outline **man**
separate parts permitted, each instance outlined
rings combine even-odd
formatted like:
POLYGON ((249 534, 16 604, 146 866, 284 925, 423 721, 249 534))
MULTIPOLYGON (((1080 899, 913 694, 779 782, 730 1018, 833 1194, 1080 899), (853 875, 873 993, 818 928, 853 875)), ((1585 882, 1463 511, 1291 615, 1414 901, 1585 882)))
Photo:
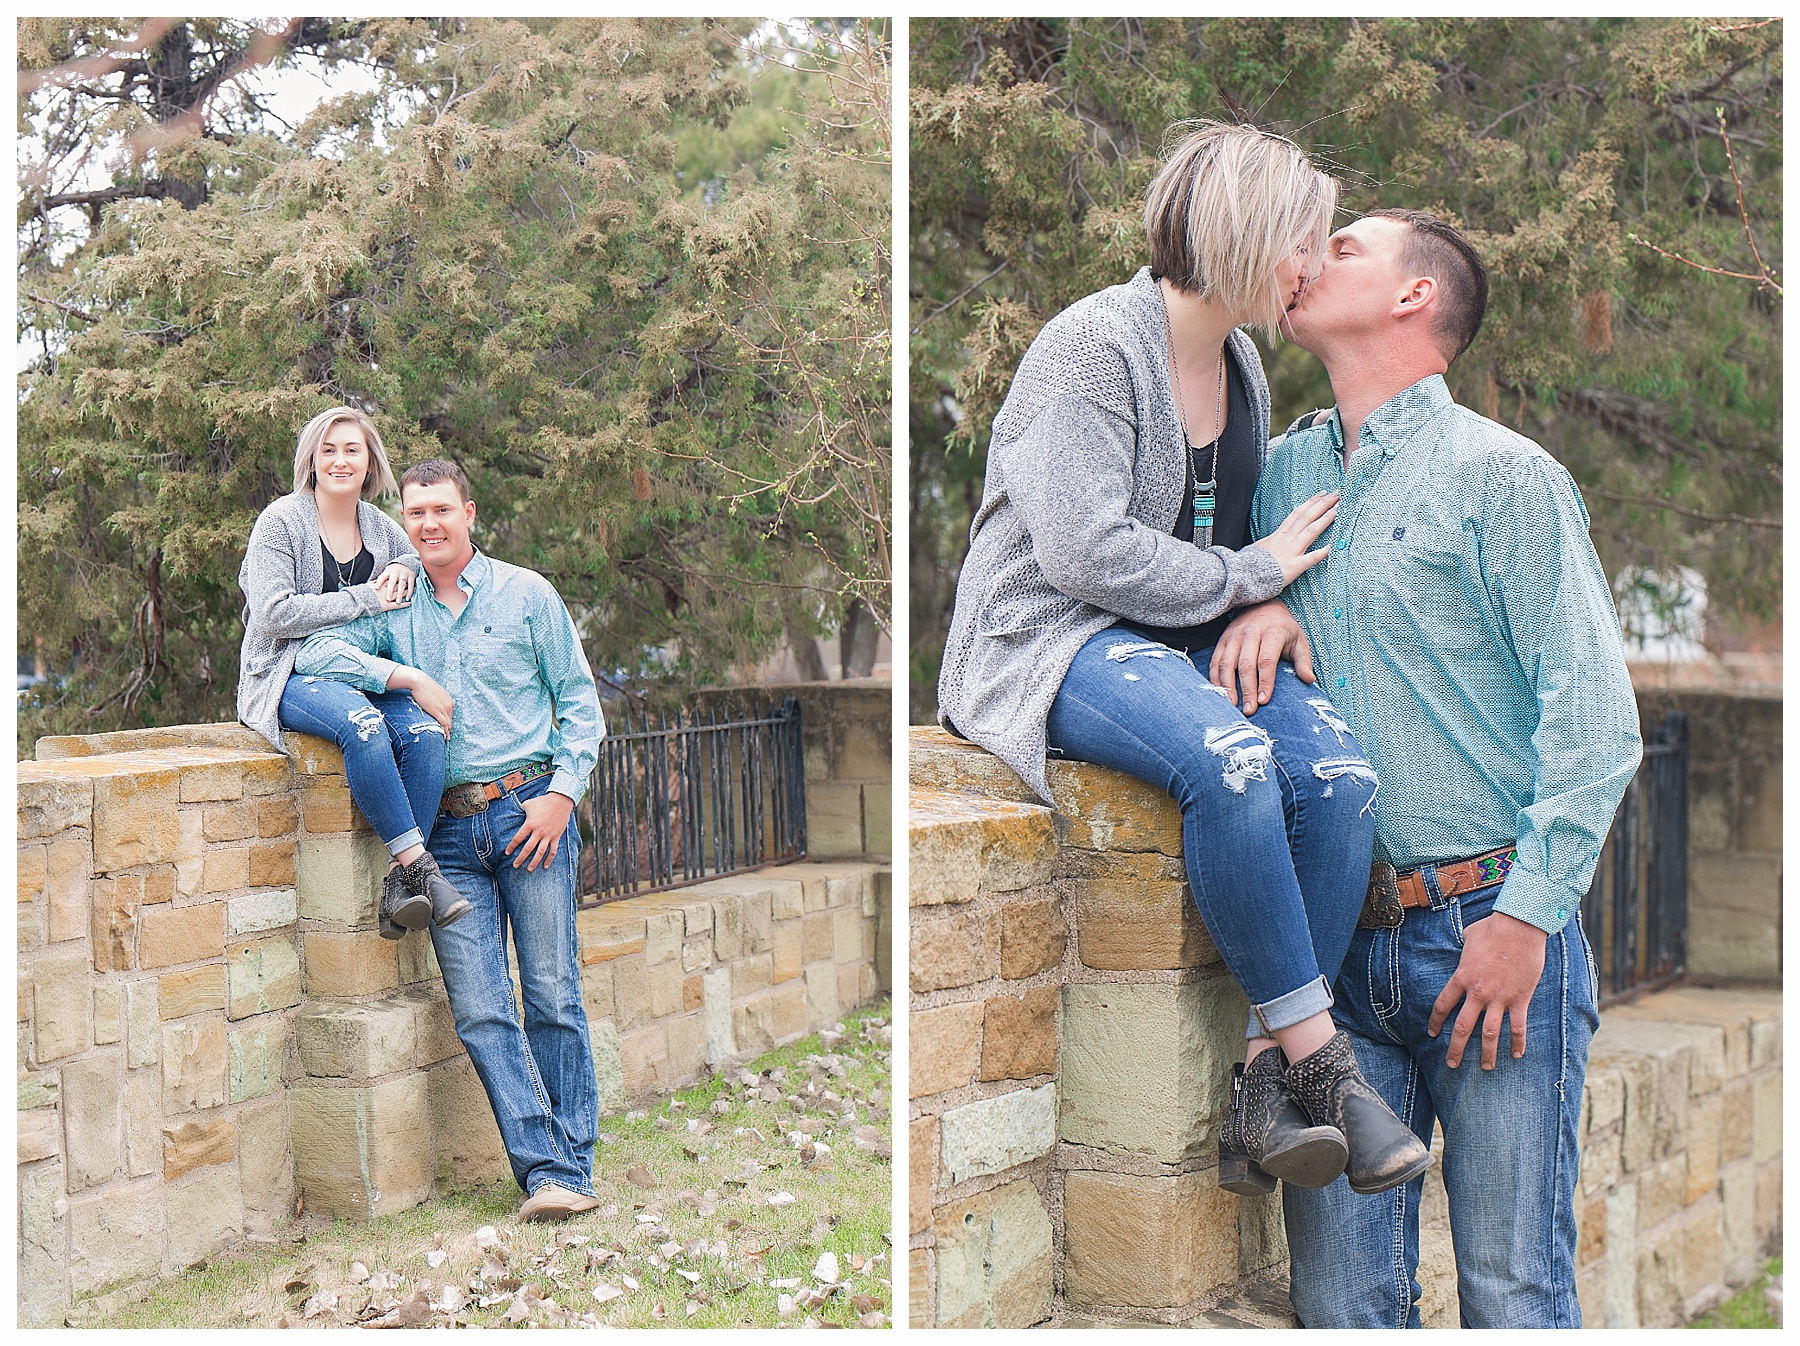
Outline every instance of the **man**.
MULTIPOLYGON (((1286 434, 1262 475, 1252 513, 1257 536, 1273 530, 1293 506, 1321 490, 1341 493, 1327 558, 1273 602, 1241 613, 1218 646, 1211 675, 1249 713, 1268 696, 1278 655, 1330 696, 1379 774, 1371 897, 1336 984, 1334 1016, 1352 1038, 1365 1075, 1422 1140, 1439 1120, 1445 1133, 1444 1169, 1464 1326, 1577 1326, 1574 1207, 1578 1121, 1589 1040, 1598 1023, 1596 975, 1576 915, 1616 808, 1642 756, 1636 711, 1610 591, 1587 534, 1587 515, 1569 474, 1536 444, 1454 403, 1442 375, 1478 333, 1486 302, 1486 270, 1454 228, 1419 212, 1377 211, 1334 234, 1320 273, 1289 317, 1294 341, 1324 361, 1338 405, 1327 418, 1286 434), (1509 1025, 1509 1057, 1497 1052, 1503 1020, 1509 1025), (1479 1063, 1464 1054, 1479 1023, 1479 1063)), ((1284 1188, 1294 1306, 1306 1326, 1417 1326, 1420 1178, 1381 1196, 1356 1196, 1341 1179, 1322 1191, 1284 1188)))
POLYGON ((485 556, 469 540, 476 512, 464 473, 451 462, 434 458, 413 466, 401 479, 402 522, 423 563, 424 580, 410 607, 365 617, 310 637, 295 660, 297 672, 347 681, 367 692, 383 692, 400 664, 424 671, 453 701, 445 792, 427 847, 452 885, 475 904, 469 917, 431 931, 458 1032, 486 1090, 516 1179, 527 1195, 520 1212, 526 1220, 559 1220, 597 1205, 589 1172, 598 1123, 597 1090, 581 993, 575 916, 579 836, 572 813, 587 787, 604 729, 595 684, 570 617, 550 583, 536 573, 485 556), (523 1028, 513 998, 504 941, 510 927, 524 1002, 523 1028))

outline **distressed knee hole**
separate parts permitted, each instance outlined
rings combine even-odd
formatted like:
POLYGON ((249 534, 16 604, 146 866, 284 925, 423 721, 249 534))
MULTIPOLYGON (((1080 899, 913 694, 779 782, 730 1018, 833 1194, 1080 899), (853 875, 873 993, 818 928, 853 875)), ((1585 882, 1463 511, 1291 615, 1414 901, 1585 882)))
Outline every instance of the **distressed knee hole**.
POLYGON ((1267 779, 1268 766, 1272 758, 1271 740, 1266 732, 1258 726, 1247 722, 1208 729, 1204 739, 1205 747, 1223 760, 1222 779, 1226 787, 1234 793, 1244 793, 1250 780, 1262 781, 1267 779))
POLYGON ((444 732, 442 727, 436 720, 428 719, 423 722, 407 726, 408 731, 415 737, 423 733, 435 733, 443 738, 444 732))
POLYGON ((365 706, 347 712, 347 717, 350 723, 356 727, 360 741, 366 742, 384 729, 385 722, 381 712, 373 707, 365 706))
POLYGON ((1369 798, 1359 816, 1369 811, 1379 786, 1377 774, 1367 762, 1360 758, 1343 758, 1318 761, 1314 765, 1312 774, 1326 784, 1321 796, 1330 798, 1334 792, 1333 782, 1345 776, 1368 783, 1371 787, 1369 798))
MULTIPOLYGON (((1313 708, 1319 720, 1336 734, 1339 744, 1343 743, 1350 732, 1348 725, 1329 700, 1322 698, 1307 698, 1307 704, 1313 708)), ((1314 733, 1320 733, 1319 728, 1315 726, 1314 733)))

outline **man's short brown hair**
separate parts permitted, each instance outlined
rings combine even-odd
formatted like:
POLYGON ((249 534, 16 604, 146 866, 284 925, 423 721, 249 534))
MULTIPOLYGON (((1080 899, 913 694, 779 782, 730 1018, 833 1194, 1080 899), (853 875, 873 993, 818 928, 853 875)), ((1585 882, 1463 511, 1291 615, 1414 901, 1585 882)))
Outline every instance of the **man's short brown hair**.
POLYGON ((466 503, 471 497, 468 479, 460 467, 447 459, 431 458, 422 461, 407 469, 400 479, 400 491, 403 501, 405 488, 410 485, 428 486, 450 481, 456 483, 461 500, 466 503))
POLYGON ((1426 212, 1400 209, 1382 209, 1368 212, 1368 217, 1393 219, 1408 225, 1411 231, 1401 262, 1411 272, 1432 277, 1439 285, 1439 310, 1434 327, 1449 362, 1453 362, 1474 342, 1484 319, 1488 295, 1487 273, 1481 258, 1463 234, 1450 224, 1426 212))

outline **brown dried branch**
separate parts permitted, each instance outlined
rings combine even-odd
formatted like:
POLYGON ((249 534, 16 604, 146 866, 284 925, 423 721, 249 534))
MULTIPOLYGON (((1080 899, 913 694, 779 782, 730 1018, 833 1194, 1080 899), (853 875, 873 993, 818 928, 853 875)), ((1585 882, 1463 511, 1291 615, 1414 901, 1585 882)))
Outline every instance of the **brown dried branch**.
POLYGON ((1737 192, 1737 205, 1750 250, 1758 268, 1757 274, 1743 273, 1704 264, 1668 250, 1634 233, 1627 234, 1629 240, 1681 264, 1705 273, 1754 282, 1760 290, 1783 296, 1784 292, 1775 275, 1761 257, 1748 216, 1741 179, 1736 168, 1735 157, 1723 109, 1719 107, 1717 114, 1720 135, 1724 145, 1732 178, 1737 192))

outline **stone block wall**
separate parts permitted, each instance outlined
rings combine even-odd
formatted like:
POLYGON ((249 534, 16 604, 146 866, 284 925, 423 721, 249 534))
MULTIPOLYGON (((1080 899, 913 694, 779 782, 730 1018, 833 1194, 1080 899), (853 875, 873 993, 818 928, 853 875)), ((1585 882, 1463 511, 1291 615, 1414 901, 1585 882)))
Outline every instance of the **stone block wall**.
MULTIPOLYGON (((1202 1326, 1294 1325, 1284 1302, 1286 1250, 1278 1197, 1240 1199, 1218 1191, 1214 1168, 1232 1061, 1240 1057, 1247 1004, 1222 966, 1186 892, 1176 805, 1133 779, 1088 764, 1052 763, 1051 784, 1063 809, 1047 810, 998 759, 937 729, 913 728, 910 749, 910 1310, 913 1326, 994 1326, 1146 1320, 1202 1326)), ((1778 1239, 1780 1151, 1779 993, 1680 988, 1608 1011, 1594 1049, 1582 1129, 1581 1296, 1588 1325, 1672 1325, 1727 1293, 1778 1239)), ((1426 1185, 1420 1277, 1426 1326, 1457 1326, 1454 1258, 1437 1166, 1426 1185)))
MULTIPOLYGON (((296 734, 286 758, 241 725, 213 725, 39 742, 40 760, 19 766, 19 1322, 52 1326, 100 1312, 246 1234, 265 1234, 305 1208, 360 1218, 405 1208, 448 1186, 505 1178, 509 1172, 488 1103, 455 1031, 427 931, 390 943, 377 935, 376 906, 386 853, 352 804, 336 748, 296 734)), ((582 978, 604 1108, 614 1109, 818 1028, 885 991, 889 978, 891 883, 885 856, 783 866, 611 904, 579 916, 582 978)))
POLYGON ((864 678, 827 682, 795 682, 707 690, 694 694, 693 702, 703 708, 740 704, 762 706, 795 696, 802 704, 805 780, 809 858, 892 854, 892 723, 893 683, 888 679, 864 678))
POLYGON ((1782 703, 1779 696, 1666 690, 1638 692, 1639 715, 1647 732, 1673 710, 1687 714, 1690 740, 1689 793, 1689 881, 1688 972, 1693 978, 1719 982, 1778 982, 1781 976, 1782 914, 1782 703))

